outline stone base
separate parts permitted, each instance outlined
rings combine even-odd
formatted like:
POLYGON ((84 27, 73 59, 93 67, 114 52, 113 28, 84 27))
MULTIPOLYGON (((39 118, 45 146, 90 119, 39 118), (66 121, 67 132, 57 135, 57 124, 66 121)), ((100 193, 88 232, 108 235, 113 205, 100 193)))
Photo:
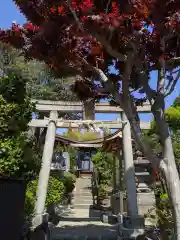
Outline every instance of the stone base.
POLYGON ((118 220, 117 216, 115 215, 109 215, 104 213, 104 214, 101 215, 101 220, 103 223, 112 224, 117 224, 118 220))
POLYGON ((139 236, 142 236, 144 234, 145 228, 144 217, 140 216, 134 216, 136 217, 130 216, 128 216, 124 214, 119 216, 118 217, 118 227, 117 232, 118 230, 118 236, 124 239, 135 239, 139 236))
POLYGON ((49 214, 48 213, 45 213, 37 215, 33 218, 32 223, 32 228, 34 229, 44 223, 48 223, 49 214))
POLYGON ((111 205, 113 214, 117 214, 116 215, 120 213, 123 213, 124 211, 125 210, 123 204, 124 206, 123 192, 118 192, 114 194, 111 196, 111 205))
POLYGON ((47 213, 43 213, 45 214, 37 215, 35 216, 32 222, 32 226, 31 231, 32 231, 31 238, 33 240, 49 240, 51 239, 51 235, 48 223, 48 219, 49 215, 47 213))

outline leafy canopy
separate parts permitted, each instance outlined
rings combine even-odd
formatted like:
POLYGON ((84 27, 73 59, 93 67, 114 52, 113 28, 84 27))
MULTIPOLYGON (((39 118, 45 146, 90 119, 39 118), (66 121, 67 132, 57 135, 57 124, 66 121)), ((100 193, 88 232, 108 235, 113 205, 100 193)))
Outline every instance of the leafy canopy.
MULTIPOLYGON (((81 75, 85 81, 85 85, 81 83, 76 85, 76 89, 80 94, 82 98, 102 96, 102 92, 97 91, 98 86, 90 84, 92 76, 102 77, 101 70, 105 72, 110 80, 114 83, 117 83, 116 87, 121 88, 117 80, 122 80, 125 73, 126 64, 129 60, 131 53, 133 53, 133 64, 130 78, 129 87, 142 92, 142 81, 145 76, 147 84, 147 75, 152 71, 160 68, 160 62, 163 58, 166 62, 166 69, 171 70, 179 65, 179 18, 178 6, 179 0, 173 1, 169 0, 165 2, 161 0, 132 0, 128 1, 120 0, 109 1, 89 0, 82 1, 76 0, 68 1, 46 0, 42 1, 20 0, 14 0, 20 10, 27 18, 29 22, 21 26, 13 22, 11 29, 0 31, 0 40, 12 45, 22 50, 28 59, 37 59, 44 62, 60 76, 64 76, 81 75), (108 73, 108 66, 113 65, 118 73, 118 75, 108 73), (162 39, 165 40, 165 46, 162 47, 162 39)), ((168 77, 170 89, 173 89, 174 83, 172 72, 168 77)))
MULTIPOLYGON (((65 189, 63 184, 62 181, 58 180, 56 177, 50 176, 48 184, 47 194, 45 206, 46 205, 47 208, 50 205, 59 203, 62 200, 65 189)), ((27 187, 25 203, 25 215, 29 217, 34 213, 36 198, 36 193, 38 184, 38 180, 37 179, 30 182, 27 187)))
POLYGON ((26 95, 26 79, 23 79, 19 72, 13 72, 7 76, 5 76, 0 78, 0 133, 1 137, 0 142, 0 172, 1 176, 10 177, 22 178, 26 178, 33 175, 39 168, 38 156, 33 151, 35 148, 33 140, 27 137, 28 124, 32 117, 32 113, 34 110, 34 106, 26 95))

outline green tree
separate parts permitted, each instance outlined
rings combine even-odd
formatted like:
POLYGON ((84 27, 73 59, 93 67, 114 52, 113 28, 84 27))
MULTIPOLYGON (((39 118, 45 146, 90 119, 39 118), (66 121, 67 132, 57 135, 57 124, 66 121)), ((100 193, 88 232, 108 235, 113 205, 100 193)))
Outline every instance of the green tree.
MULTIPOLYGON (((172 214, 170 206, 170 200, 168 196, 166 186, 160 174, 159 176, 159 180, 161 181, 161 185, 155 186, 156 202, 156 212, 157 216, 156 216, 158 224, 160 228, 163 239, 167 239, 169 234, 172 234, 173 223, 174 223, 172 214)), ((170 127, 171 131, 172 142, 175 158, 176 164, 180 175, 180 170, 179 166, 180 162, 180 132, 179 127, 180 119, 180 115, 179 98, 177 98, 169 109, 166 110, 166 117, 170 127)), ((152 125, 152 129, 149 131, 145 133, 146 138, 152 148, 156 154, 158 154, 162 155, 160 141, 157 134, 155 122, 153 120, 152 125)))
MULTIPOLYGON (((13 47, 1 42, 0 43, 0 71, 1 75, 6 75, 10 73, 8 72, 19 71, 23 79, 26 79, 26 92, 28 96, 34 99, 47 100, 52 100, 57 101, 55 100, 70 101, 77 101, 78 99, 76 94, 71 91, 71 85, 75 80, 75 76, 59 79, 54 77, 51 69, 47 67, 46 63, 39 62, 35 60, 27 61, 21 51, 13 48, 13 47)), ((62 116, 68 118, 71 116, 76 118, 77 114, 71 114, 63 113, 62 116)))
POLYGON ((1 137, 0 142, 0 172, 1 176, 20 178, 26 178, 33 175, 38 171, 39 167, 38 156, 35 152, 36 146, 34 145, 34 141, 27 136, 28 124, 31 119, 34 106, 26 95, 26 79, 23 79, 21 75, 17 71, 6 76, 0 77, 0 133, 1 137))
POLYGON ((92 160, 95 168, 95 174, 98 182, 99 192, 98 194, 100 198, 104 198, 106 196, 107 192, 107 187, 111 185, 112 185, 112 178, 113 170, 112 172, 113 164, 113 156, 111 153, 107 153, 103 151, 100 150, 94 155, 92 160))
MULTIPOLYGON (((64 195, 65 188, 63 182, 55 177, 54 176, 50 176, 47 192, 46 203, 45 202, 46 207, 50 206, 51 205, 59 203, 62 199, 64 195)), ((38 180, 37 179, 30 182, 29 183, 27 187, 26 197, 25 204, 25 215, 28 217, 32 217, 33 212, 34 213, 36 197, 36 193, 38 184, 38 180)))

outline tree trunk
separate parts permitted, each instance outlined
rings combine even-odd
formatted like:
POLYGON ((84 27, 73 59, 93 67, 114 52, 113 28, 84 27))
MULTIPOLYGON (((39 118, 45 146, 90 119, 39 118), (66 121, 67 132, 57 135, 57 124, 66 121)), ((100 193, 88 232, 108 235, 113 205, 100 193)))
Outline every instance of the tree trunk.
MULTIPOLYGON (((159 159, 153 152, 150 147, 146 142, 142 135, 140 127, 135 118, 138 113, 134 114, 132 110, 133 105, 130 104, 132 101, 129 96, 129 90, 128 81, 129 77, 124 76, 123 85, 123 89, 122 89, 124 97, 123 99, 117 90, 112 87, 112 84, 108 84, 108 79, 106 75, 100 70, 98 70, 101 81, 106 85, 107 89, 109 88, 115 99, 120 105, 124 111, 130 123, 132 132, 134 136, 136 142, 140 149, 146 157, 153 165, 155 167, 160 169, 166 181, 168 192, 169 198, 171 202, 172 212, 174 216, 175 222, 175 240, 180 240, 180 181, 175 161, 174 155, 171 138, 169 134, 168 126, 165 120, 164 113, 164 98, 163 89, 158 89, 159 96, 155 95, 153 90, 147 85, 145 91, 147 95, 149 100, 153 100, 153 104, 155 100, 155 103, 152 107, 152 111, 159 131, 159 135, 161 139, 161 144, 163 147, 163 159, 159 159)), ((161 80, 158 84, 161 88, 164 83, 164 78, 163 80, 161 75, 161 80)), ((128 67, 130 69, 130 65, 128 61, 128 67)), ((128 68, 128 72, 130 72, 130 70, 128 68)))
POLYGON ((167 186, 168 193, 171 204, 172 211, 175 223, 175 240, 180 240, 180 181, 179 176, 176 165, 174 155, 171 138, 169 134, 168 125, 163 118, 158 116, 157 110, 154 114, 154 115, 157 125, 161 139, 163 142, 163 158, 160 160, 158 165, 157 159, 153 154, 153 153, 149 147, 143 142, 142 135, 139 133, 137 123, 132 119, 134 118, 130 118, 130 122, 133 133, 136 140, 139 144, 144 154, 152 163, 156 168, 159 164, 159 168, 162 173, 162 174, 165 179, 167 186))
POLYGON ((180 181, 179 176, 176 165, 174 155, 171 138, 169 132, 168 125, 165 120, 164 113, 164 109, 162 106, 164 105, 163 101, 161 102, 157 102, 152 108, 152 112, 154 116, 157 125, 158 131, 161 141, 163 156, 162 160, 156 156, 145 141, 141 132, 140 127, 132 113, 131 109, 127 107, 123 109, 126 113, 128 119, 130 123, 132 132, 136 142, 140 149, 146 157, 152 164, 156 168, 160 170, 166 182, 167 186, 168 193, 171 205, 172 211, 173 216, 175 221, 175 240, 180 240, 180 181))
MULTIPOLYGON (((172 209, 172 212, 175 223, 175 238, 173 239, 180 240, 180 181, 179 176, 176 165, 174 155, 171 138, 169 135, 164 141, 163 158, 161 161, 160 165, 160 169, 163 174, 164 178, 165 178, 168 192, 172 209)), ((162 130, 161 131, 165 130, 168 131, 168 126, 166 122, 162 121, 161 122, 161 126, 162 130)))

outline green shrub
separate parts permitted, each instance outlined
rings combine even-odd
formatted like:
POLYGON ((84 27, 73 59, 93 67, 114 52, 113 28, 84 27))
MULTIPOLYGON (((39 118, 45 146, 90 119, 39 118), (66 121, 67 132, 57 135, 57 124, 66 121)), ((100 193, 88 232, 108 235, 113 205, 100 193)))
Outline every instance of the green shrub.
POLYGON ((163 192, 162 187, 163 186, 156 186, 154 190, 155 190, 156 203, 154 207, 148 211, 150 212, 144 216, 150 218, 151 218, 156 221, 157 226, 160 230, 161 235, 162 239, 169 239, 168 237, 173 234, 173 230, 174 224, 169 198, 167 193, 163 192))
POLYGON ((34 141, 27 136, 28 126, 29 121, 32 119, 32 112, 35 111, 34 106, 31 101, 26 95, 26 79, 23 79, 20 74, 12 73, 4 77, 0 77, 0 134, 1 138, 0 143, 0 175, 3 176, 12 178, 21 179, 28 178, 37 173, 38 169, 36 162, 36 157, 37 153, 35 152, 34 141))
POLYGON ((107 197, 107 194, 106 185, 101 184, 99 188, 99 197, 102 201, 103 200, 107 197))
MULTIPOLYGON (((49 181, 47 195, 46 200, 46 204, 45 202, 46 207, 57 203, 61 201, 64 195, 64 192, 65 190, 63 182, 54 177, 50 176, 49 181)), ((25 216, 29 216, 33 214, 35 206, 36 197, 36 193, 38 184, 38 180, 37 179, 30 182, 27 187, 25 203, 25 216)))
POLYGON ((171 229, 173 229, 173 220, 171 208, 170 203, 170 201, 167 193, 161 193, 157 195, 156 196, 156 212, 158 219, 158 224, 161 229, 166 229, 166 232, 171 232, 171 229))
POLYGON ((73 190, 75 186, 76 178, 77 177, 73 174, 69 172, 64 172, 64 177, 63 181, 65 189, 66 194, 67 193, 71 193, 73 190))
POLYGON ((0 175, 2 176, 9 177, 13 177, 21 179, 21 178, 25 179, 35 175, 38 171, 40 168, 40 159, 38 155, 35 151, 31 150, 34 148, 32 140, 27 138, 25 135, 21 135, 18 137, 12 137, 8 139, 1 139, 0 142, 0 175))

